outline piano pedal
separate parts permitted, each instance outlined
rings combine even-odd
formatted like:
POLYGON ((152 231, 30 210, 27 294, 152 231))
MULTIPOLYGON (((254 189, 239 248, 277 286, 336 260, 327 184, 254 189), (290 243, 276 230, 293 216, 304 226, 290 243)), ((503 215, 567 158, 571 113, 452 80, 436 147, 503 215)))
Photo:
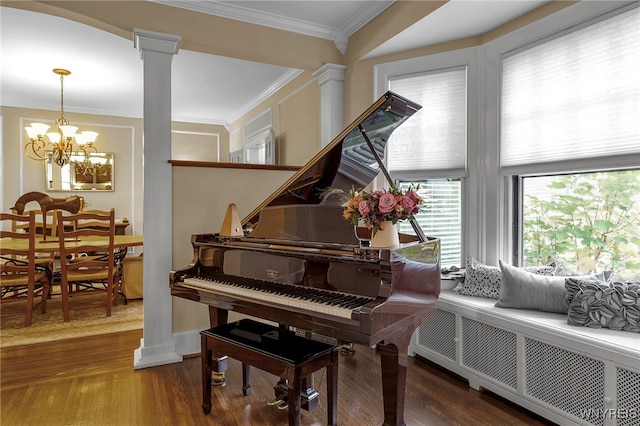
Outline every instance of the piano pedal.
POLYGON ((212 372, 212 379, 211 384, 212 382, 212 387, 222 387, 226 385, 226 381, 225 374, 224 372, 212 372))
POLYGON ((286 400, 282 400, 277 406, 278 409, 280 410, 284 410, 288 408, 288 401, 286 400))
POLYGON ((275 405, 279 405, 280 403, 285 402, 283 399, 278 399, 271 401, 267 402, 267 405, 271 406, 275 405))
POLYGON ((349 343, 345 345, 343 345, 340 349, 340 353, 343 355, 354 355, 355 353, 356 352, 354 343, 349 343))

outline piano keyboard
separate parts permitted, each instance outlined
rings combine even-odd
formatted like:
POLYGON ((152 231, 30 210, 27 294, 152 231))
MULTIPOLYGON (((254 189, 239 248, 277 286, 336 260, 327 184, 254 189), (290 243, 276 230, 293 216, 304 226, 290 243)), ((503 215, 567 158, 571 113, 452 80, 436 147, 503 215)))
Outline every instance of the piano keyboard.
POLYGON ((201 276, 184 279, 184 284, 198 288, 210 290, 219 293, 253 299, 286 307, 296 308, 343 318, 351 319, 353 310, 374 300, 373 298, 338 292, 296 285, 278 283, 221 274, 217 274, 213 276, 201 276))

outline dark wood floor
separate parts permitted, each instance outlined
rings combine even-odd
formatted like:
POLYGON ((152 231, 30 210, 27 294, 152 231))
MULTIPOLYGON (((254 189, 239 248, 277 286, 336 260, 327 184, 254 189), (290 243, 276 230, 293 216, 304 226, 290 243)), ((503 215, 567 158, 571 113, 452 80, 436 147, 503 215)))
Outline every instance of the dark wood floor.
MULTIPOLYGON (((0 355, 1 424, 5 426, 58 425, 88 425, 97 426, 146 425, 153 426, 176 425, 287 425, 287 412, 266 404, 273 399, 273 387, 277 377, 252 368, 252 393, 246 397, 242 396, 240 363, 230 359, 226 386, 213 391, 214 412, 205 417, 201 410, 200 358, 188 357, 185 362, 133 371, 133 350, 138 347, 142 331, 134 331, 80 339, 2 349, 0 355)), ((467 383, 420 358, 409 358, 405 414, 406 425, 547 425, 551 424, 487 392, 478 392, 468 387, 467 383)), ((339 425, 382 425, 381 382, 377 355, 374 349, 358 346, 356 356, 340 358, 338 417, 339 425)), ((320 426, 326 423, 325 374, 317 373, 313 378, 321 394, 320 405, 310 412, 302 411, 301 420, 302 425, 320 426)))

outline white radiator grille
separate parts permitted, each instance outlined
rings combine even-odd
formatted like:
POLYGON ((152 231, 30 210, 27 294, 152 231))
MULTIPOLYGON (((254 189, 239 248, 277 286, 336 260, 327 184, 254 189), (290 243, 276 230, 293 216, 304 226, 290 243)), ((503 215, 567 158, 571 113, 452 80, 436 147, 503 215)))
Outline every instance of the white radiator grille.
POLYGON ((424 323, 419 327, 418 338, 418 344, 455 362, 456 357, 455 326, 455 314, 450 312, 437 309, 433 315, 424 323))
POLYGON ((616 412, 617 418, 617 426, 637 426, 640 422, 640 374, 621 368, 616 368, 617 390, 617 408, 616 412))
POLYGON ((585 418, 586 411, 597 413, 604 409, 604 363, 576 353, 568 351, 534 340, 525 338, 526 378, 526 393, 548 404, 560 409, 594 425, 601 425, 605 422, 603 416, 592 415, 585 418))
POLYGON ((515 389, 517 382, 517 367, 516 334, 505 330, 463 317, 462 322, 462 360, 463 364, 505 384, 515 389))

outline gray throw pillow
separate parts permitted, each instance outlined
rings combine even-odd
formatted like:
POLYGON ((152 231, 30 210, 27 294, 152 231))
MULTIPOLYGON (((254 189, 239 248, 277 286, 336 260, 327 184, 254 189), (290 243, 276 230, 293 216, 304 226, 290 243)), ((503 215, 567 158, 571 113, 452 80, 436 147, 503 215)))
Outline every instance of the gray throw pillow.
MULTIPOLYGON (((495 305, 497 307, 509 308, 530 309, 555 313, 568 313, 569 305, 566 298, 565 280, 569 277, 561 276, 546 276, 532 273, 522 269, 507 264, 500 259, 499 263, 502 274, 502 280, 499 299, 495 305)), ((578 280, 583 279, 596 280, 603 279, 605 275, 591 274, 582 276, 570 277, 578 280)))
MULTIPOLYGON (((493 298, 497 300, 500 296, 500 290, 502 279, 502 273, 499 267, 486 265, 480 262, 471 256, 467 256, 464 282, 455 290, 462 295, 493 298)), ((553 275, 558 264, 554 261, 547 265, 534 266, 521 268, 530 272, 549 276, 553 275)))
POLYGON ((570 304, 567 319, 569 325, 597 328, 608 328, 614 330, 626 331, 640 333, 640 282, 618 282, 606 283, 590 280, 581 280, 570 278, 565 281, 567 299, 570 304))

